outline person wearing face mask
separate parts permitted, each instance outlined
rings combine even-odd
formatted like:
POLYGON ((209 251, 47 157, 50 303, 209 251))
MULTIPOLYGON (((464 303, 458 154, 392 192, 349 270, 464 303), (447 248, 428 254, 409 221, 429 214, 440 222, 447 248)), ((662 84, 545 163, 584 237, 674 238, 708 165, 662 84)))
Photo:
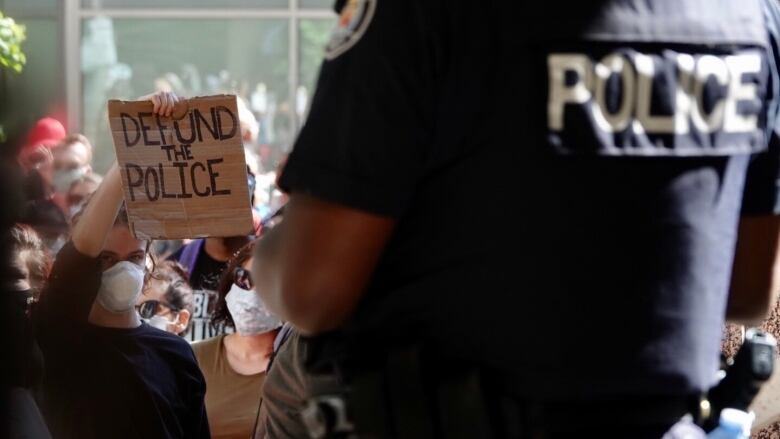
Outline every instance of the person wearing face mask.
MULTIPOLYGON (((213 325, 211 319, 215 306, 216 292, 220 281, 228 265, 229 259, 253 239, 249 236, 236 236, 234 237, 212 237, 196 239, 183 246, 170 256, 169 260, 178 262, 188 270, 190 286, 193 290, 195 307, 191 319, 190 329, 184 336, 189 342, 196 342, 211 338, 223 334, 226 329, 221 325, 213 325)), ((255 235, 259 235, 261 228, 261 219, 257 213, 253 211, 255 235)), ((252 174, 248 170, 247 177, 251 195, 254 182, 252 174)))
POLYGON ((178 335, 183 335, 189 327, 190 319, 193 309, 193 292, 188 283, 188 275, 184 267, 174 261, 164 261, 156 265, 154 271, 147 279, 143 292, 138 299, 136 307, 142 319, 151 326, 178 335))
POLYGON ((78 134, 73 134, 67 136, 52 148, 53 160, 53 172, 52 184, 54 188, 53 201, 65 212, 67 212, 67 194, 73 183, 90 174, 92 170, 91 165, 93 152, 93 148, 90 142, 84 135, 78 134))
MULTIPOLYGON (((54 438, 209 438, 209 431, 204 402, 205 382, 189 344, 178 336, 159 330, 143 322, 134 308, 143 289, 148 243, 137 239, 131 234, 123 206, 123 195, 119 169, 115 163, 74 224, 71 241, 62 248, 54 264, 47 288, 33 313, 38 339, 46 365, 41 407, 54 438)), ((157 100, 155 112, 164 111, 157 100)))
POLYGON ((17 224, 10 229, 10 243, 13 250, 10 267, 5 267, 0 295, 0 308, 3 312, 0 322, 0 333, 5 335, 3 370, 2 379, 4 383, 3 390, 8 389, 7 400, 0 403, 9 403, 5 413, 0 414, 0 418, 7 414, 8 424, 6 430, 0 430, 0 436, 12 438, 51 438, 33 396, 41 383, 44 367, 43 356, 35 339, 31 323, 28 318, 33 301, 37 298, 50 266, 50 262, 40 239, 32 228, 17 224))
POLYGON ((195 304, 191 327, 185 338, 192 343, 220 335, 224 332, 224 328, 217 326, 211 325, 211 318, 215 305, 216 291, 220 280, 228 264, 229 258, 250 241, 248 236, 237 236, 228 238, 212 237, 196 239, 183 246, 168 258, 172 261, 176 261, 186 268, 189 274, 189 283, 193 290, 195 304))
POLYGON ((269 312, 254 290, 250 271, 254 242, 241 249, 231 260, 218 288, 218 300, 212 319, 213 324, 223 324, 236 330, 234 334, 222 335, 194 344, 193 348, 207 383, 206 404, 213 438, 250 438, 254 427, 263 384, 273 351, 274 341, 282 325, 281 319, 269 312))

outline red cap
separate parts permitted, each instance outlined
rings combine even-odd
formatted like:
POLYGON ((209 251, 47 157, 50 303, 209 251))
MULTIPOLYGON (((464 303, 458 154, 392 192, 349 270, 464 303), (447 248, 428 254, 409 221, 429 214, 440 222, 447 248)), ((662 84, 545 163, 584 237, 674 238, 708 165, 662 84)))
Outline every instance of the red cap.
POLYGON ((52 145, 57 143, 66 137, 66 131, 62 123, 55 119, 50 117, 46 117, 39 120, 28 134, 27 141, 25 145, 25 149, 32 148, 41 144, 52 145))

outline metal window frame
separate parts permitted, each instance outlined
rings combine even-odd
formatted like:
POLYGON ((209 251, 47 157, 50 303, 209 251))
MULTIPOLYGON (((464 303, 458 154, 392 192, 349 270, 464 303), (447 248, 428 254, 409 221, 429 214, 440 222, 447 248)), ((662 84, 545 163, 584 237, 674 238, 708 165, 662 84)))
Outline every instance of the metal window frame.
MULTIPOLYGON (((68 113, 68 130, 74 132, 82 131, 82 99, 81 56, 80 52, 82 20, 99 16, 114 18, 163 19, 288 19, 288 52, 288 90, 292 105, 295 105, 297 90, 300 84, 300 55, 299 24, 301 19, 326 19, 335 18, 334 12, 328 9, 300 8, 300 0, 289 0, 287 8, 242 8, 238 9, 196 8, 166 8, 162 9, 148 8, 101 8, 95 5, 100 1, 94 2, 92 7, 81 7, 81 0, 64 0, 63 15, 63 38, 65 61, 66 106, 68 113)), ((293 129, 297 132, 301 123, 296 111, 291 111, 293 129)))

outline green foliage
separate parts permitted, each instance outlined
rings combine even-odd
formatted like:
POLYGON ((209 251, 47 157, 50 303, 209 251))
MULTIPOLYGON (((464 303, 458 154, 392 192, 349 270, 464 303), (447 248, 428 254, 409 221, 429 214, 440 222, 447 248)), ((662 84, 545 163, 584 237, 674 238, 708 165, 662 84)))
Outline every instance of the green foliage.
POLYGON ((0 68, 6 68, 20 74, 26 62, 25 54, 22 52, 21 45, 26 38, 25 26, 16 23, 12 18, 6 17, 0 11, 0 68))

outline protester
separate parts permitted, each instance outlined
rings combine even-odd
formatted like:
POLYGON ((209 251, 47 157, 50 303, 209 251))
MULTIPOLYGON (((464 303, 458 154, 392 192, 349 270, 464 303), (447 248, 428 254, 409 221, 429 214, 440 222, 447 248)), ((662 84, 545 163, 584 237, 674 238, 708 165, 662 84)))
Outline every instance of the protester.
POLYGON ((229 258, 250 241, 247 236, 228 238, 206 238, 194 240, 181 248, 170 256, 170 260, 176 261, 186 268, 189 273, 189 281, 194 293, 194 311, 191 317, 192 321, 190 332, 185 336, 189 341, 194 342, 210 338, 222 333, 224 328, 213 326, 210 320, 214 307, 213 301, 221 277, 228 264, 229 258))
POLYGON ((20 438, 50 438, 48 430, 33 395, 40 385, 43 375, 44 360, 41 351, 35 340, 32 325, 28 318, 33 301, 38 295, 40 285, 45 278, 49 264, 45 250, 41 241, 29 226, 17 225, 10 229, 10 242, 13 252, 9 274, 3 276, 2 289, 0 296, 0 309, 2 313, 0 325, 5 341, 0 393, 0 403, 3 407, 0 417, 4 422, 0 423, 0 436, 13 439, 20 438))
POLYGON ((188 275, 185 268, 173 261, 163 261, 155 266, 153 273, 147 279, 143 292, 139 297, 136 306, 141 318, 146 320, 149 325, 174 334, 181 335, 185 333, 188 328, 193 310, 193 292, 188 283, 188 275))
MULTIPOLYGON (((191 319, 190 331, 185 337, 192 342, 203 340, 222 334, 225 330, 222 326, 212 324, 211 317, 214 310, 214 300, 219 282, 228 264, 229 259, 251 240, 253 236, 239 236, 224 238, 212 237, 193 240, 180 248, 171 255, 169 259, 179 262, 189 273, 190 284, 194 292, 194 309, 191 319)), ((260 215, 253 211, 254 235, 259 235, 262 228, 260 215)), ((254 180, 252 174, 248 172, 248 186, 252 187, 254 180)))
POLYGON ((81 177, 72 183, 66 195, 65 202, 66 214, 68 218, 72 218, 75 214, 81 210, 86 201, 97 189, 102 181, 102 177, 96 173, 91 172, 81 177))
MULTIPOLYGON (((43 398, 44 413, 54 438, 208 438, 209 432, 204 403, 205 383, 190 347, 183 339, 143 323, 134 308, 142 291, 149 243, 134 238, 128 228, 119 169, 115 163, 74 225, 71 240, 59 253, 38 309, 34 314, 39 340, 47 365, 43 398)), ((155 113, 160 111, 159 105, 155 105, 155 113)))
POLYGON ((245 101, 239 97, 237 100, 237 105, 242 141, 244 146, 246 162, 252 173, 257 174, 262 173, 262 165, 258 153, 258 147, 257 142, 259 134, 259 125, 254 115, 248 107, 245 101))
POLYGON ((31 301, 37 301, 48 277, 51 266, 51 259, 47 252, 43 242, 37 234, 34 229, 26 225, 18 224, 11 229, 11 236, 13 241, 15 258, 13 259, 14 267, 20 272, 19 282, 26 287, 21 290, 28 290, 31 301))
POLYGON ((25 174, 23 183, 25 195, 28 200, 34 200, 49 199, 54 193, 53 183, 54 165, 54 158, 51 150, 66 136, 65 128, 60 122, 52 118, 43 118, 37 122, 35 126, 28 135, 25 144, 17 156, 17 160, 25 174))
POLYGON ((18 224, 11 228, 10 236, 13 249, 13 257, 11 264, 13 282, 8 288, 11 302, 3 301, 9 304, 14 310, 19 310, 16 314, 19 318, 14 332, 6 334, 20 342, 15 345, 19 348, 18 355, 11 356, 15 364, 19 365, 17 372, 18 384, 26 388, 32 388, 39 384, 43 371, 43 362, 40 351, 33 341, 32 328, 28 329, 29 325, 27 317, 33 304, 39 299, 41 291, 51 267, 51 261, 47 254, 42 242, 33 229, 28 226, 18 224))
POLYGON ((218 298, 212 320, 216 326, 225 326, 235 329, 235 334, 222 335, 194 344, 193 348, 207 383, 206 404, 213 438, 245 438, 251 436, 257 415, 262 387, 273 350, 274 341, 282 322, 267 310, 254 289, 250 270, 255 242, 245 246, 231 259, 218 287, 218 298))
POLYGON ((39 120, 30 132, 29 132, 24 146, 18 155, 18 160, 23 169, 27 172, 39 167, 45 163, 53 163, 53 158, 50 150, 59 142, 66 137, 66 131, 63 125, 57 120, 53 118, 47 117, 39 120))
POLYGON ((93 148, 89 140, 84 136, 80 134, 73 134, 66 137, 52 149, 54 170, 52 183, 54 187, 55 191, 53 199, 66 213, 68 207, 66 202, 67 194, 72 184, 91 172, 91 167, 93 152, 93 148))

